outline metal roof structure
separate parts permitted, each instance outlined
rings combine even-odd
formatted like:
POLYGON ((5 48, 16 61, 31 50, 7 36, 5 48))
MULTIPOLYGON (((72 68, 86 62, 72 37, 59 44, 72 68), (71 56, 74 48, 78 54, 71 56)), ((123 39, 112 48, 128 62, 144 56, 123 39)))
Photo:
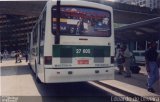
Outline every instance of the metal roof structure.
MULTIPOLYGON (((132 5, 130 5, 114 2, 109 2, 102 0, 88 0, 86 1, 90 1, 104 4, 113 7, 114 15, 114 22, 119 23, 124 23, 126 24, 149 19, 154 18, 160 15, 160 11, 155 9, 156 10, 152 10, 148 8, 144 7, 140 7, 132 5)), ((17 15, 34 16, 39 16, 47 1, 0 1, 0 14, 6 14, 17 15)))
MULTIPOLYGON (((116 2, 111 2, 102 0, 100 1, 104 1, 100 3, 111 6, 113 8, 114 20, 115 23, 121 23, 128 24, 141 21, 144 20, 150 19, 160 16, 160 10, 158 9, 151 9, 146 7, 142 7, 134 5, 130 5, 122 3, 116 2)), ((96 0, 98 1, 100 0, 96 0)))
MULTIPOLYGON (((30 33, 38 18, 47 1, 43 0, 45 1, 0 1, 0 35, 1 39, 0 41, 2 50, 3 49, 8 49, 21 48, 25 49, 27 40, 27 34, 29 34, 30 33)), ((131 28, 127 28, 123 27, 123 28, 116 29, 116 38, 120 39, 121 40, 127 40, 132 34, 130 36, 122 32, 127 32, 132 33, 136 36, 135 37, 131 38, 135 40, 137 38, 137 34, 143 33, 147 34, 148 35, 144 38, 149 38, 151 34, 149 33, 156 33, 156 35, 158 30, 159 25, 154 21, 155 23, 150 22, 142 23, 142 25, 145 28, 138 29, 137 26, 139 27, 141 24, 140 21, 144 20, 145 21, 149 19, 152 19, 157 17, 160 16, 160 11, 158 10, 151 10, 148 8, 142 8, 137 6, 133 6, 125 4, 109 2, 102 0, 88 0, 86 1, 91 1, 108 5, 113 7, 114 19, 114 23, 131 24, 126 27, 131 27, 131 28), (135 35, 135 30, 131 30, 135 28, 137 33, 135 35), (153 26, 149 24, 154 24, 153 26), (133 25, 137 25, 133 27, 132 27, 133 25), (153 27, 152 28, 153 29, 149 28, 149 27, 153 27), (134 22, 138 22, 140 23, 136 23, 134 22), (123 39, 123 38, 127 38, 127 39, 123 39), (146 25, 150 26, 148 27, 146 25), (157 25, 158 25, 158 26, 154 26, 157 25)))
POLYGON ((5 14, 16 15, 31 16, 39 16, 47 1, 0 1, 0 14, 5 14))
POLYGON ((25 16, 9 15, 0 15, 0 40, 1 48, 2 50, 7 49, 8 51, 21 49, 21 50, 25 50, 27 45, 26 43, 27 41, 27 36, 32 30, 32 29, 36 22, 38 18, 33 16, 25 16))
POLYGON ((160 40, 160 17, 156 17, 156 18, 151 19, 138 22, 126 25, 127 26, 120 27, 115 29, 115 33, 117 40, 122 41, 128 41, 128 42, 132 40, 132 41, 149 40, 160 40))

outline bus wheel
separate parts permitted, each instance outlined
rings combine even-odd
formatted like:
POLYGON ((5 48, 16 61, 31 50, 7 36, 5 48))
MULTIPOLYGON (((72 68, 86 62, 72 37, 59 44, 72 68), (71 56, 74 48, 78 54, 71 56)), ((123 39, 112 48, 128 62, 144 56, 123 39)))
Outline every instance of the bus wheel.
POLYGON ((28 63, 28 66, 31 71, 31 72, 35 73, 34 72, 30 63, 28 63))
POLYGON ((38 77, 38 72, 36 63, 36 59, 35 61, 35 73, 36 81, 37 83, 41 83, 40 79, 38 77))

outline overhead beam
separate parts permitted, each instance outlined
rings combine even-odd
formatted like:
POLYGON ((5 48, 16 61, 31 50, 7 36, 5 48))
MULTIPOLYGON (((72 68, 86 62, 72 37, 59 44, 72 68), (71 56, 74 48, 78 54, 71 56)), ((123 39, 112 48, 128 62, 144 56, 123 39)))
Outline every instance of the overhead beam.
POLYGON ((47 1, 15 1, 17 2, 13 1, 0 1, 0 9, 1 7, 0 11, 0 14, 10 14, 19 15, 34 16, 39 16, 45 5, 47 1))
MULTIPOLYGON (((98 0, 88 0, 91 1, 95 1, 99 3, 101 3, 112 6, 113 7, 114 21, 116 23, 125 23, 127 24, 139 21, 153 18, 158 16, 159 15, 155 13, 154 15, 152 12, 152 14, 149 12, 147 8, 146 7, 146 11, 148 11, 148 13, 146 12, 147 13, 142 13, 141 9, 137 7, 132 7, 127 11, 126 7, 127 7, 129 6, 122 4, 118 3, 106 2, 101 2, 98 0), (137 11, 131 9, 134 9, 137 8, 137 11), (126 6, 124 7, 121 7, 120 5, 126 6), (133 11, 130 11, 131 10, 133 11)), ((39 16, 47 1, 0 1, 0 14, 10 14, 17 15, 34 16, 39 16)))

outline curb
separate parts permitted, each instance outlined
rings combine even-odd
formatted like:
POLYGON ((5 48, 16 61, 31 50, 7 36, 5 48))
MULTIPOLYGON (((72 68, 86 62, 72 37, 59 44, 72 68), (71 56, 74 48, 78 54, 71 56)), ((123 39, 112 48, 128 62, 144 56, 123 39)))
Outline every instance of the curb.
POLYGON ((138 99, 138 101, 142 102, 140 101, 145 102, 156 102, 151 100, 150 100, 146 97, 140 96, 130 92, 125 91, 119 88, 115 87, 112 86, 107 84, 108 83, 104 83, 99 81, 93 81, 96 83, 105 87, 113 90, 117 92, 119 92, 129 97, 138 99))

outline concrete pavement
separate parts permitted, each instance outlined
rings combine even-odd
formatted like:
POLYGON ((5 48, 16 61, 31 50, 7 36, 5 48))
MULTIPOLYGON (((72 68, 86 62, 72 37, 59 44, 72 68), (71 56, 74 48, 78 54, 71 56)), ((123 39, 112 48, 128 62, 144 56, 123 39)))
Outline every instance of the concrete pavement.
POLYGON ((24 58, 21 59, 24 60, 20 63, 15 63, 15 58, 8 58, 7 60, 3 59, 2 63, 0 63, 0 67, 9 67, 20 66, 24 66, 29 64, 25 62, 24 58))
MULTIPOLYGON (((38 98, 38 101, 25 101, 28 102, 54 102, 52 101, 59 102, 84 102, 82 101, 89 102, 107 102, 105 101, 109 102, 111 101, 106 99, 109 98, 110 94, 107 92, 97 87, 86 82, 72 83, 67 83, 47 84, 48 85, 37 83, 35 79, 35 76, 32 71, 24 60, 20 63, 15 64, 15 60, 8 60, 1 63, 0 64, 1 64, 1 68, 0 68, 2 72, 0 78, 2 82, 0 85, 1 93, 2 96, 26 96, 23 98, 27 98, 27 100, 29 100, 33 98, 38 98), (46 97, 41 97, 43 96, 48 96, 46 97), (30 97, 30 96, 34 96, 35 97, 30 97), (72 100, 74 101, 69 101, 72 100)), ((17 101, 20 102, 25 102, 24 100, 22 101, 17 101)))
MULTIPOLYGON (((0 63, 0 66, 4 68, 2 69, 5 69, 1 74, 2 77, 0 78, 1 82, 0 90, 2 94, 0 95, 6 95, 13 96, 17 95, 17 96, 21 95, 24 96, 28 95, 29 96, 39 96, 43 93, 41 93, 38 88, 39 87, 42 88, 44 87, 38 85, 38 87, 37 87, 37 83, 36 83, 34 78, 27 66, 28 62, 27 64, 23 59, 22 63, 19 63, 15 64, 15 62, 13 59, 9 59, 11 60, 3 61, 3 63, 0 63), (11 83, 15 83, 16 84, 11 84, 11 83), (16 76, 18 75, 19 77, 16 76), (23 89, 28 89, 26 90, 23 89)), ((154 86, 156 90, 156 93, 151 93, 146 90, 147 86, 146 85, 147 74, 144 67, 141 67, 141 70, 140 74, 132 74, 132 77, 130 78, 124 78, 124 76, 122 75, 115 74, 115 80, 109 80, 99 81, 99 83, 114 88, 118 89, 120 91, 124 91, 128 93, 130 93, 130 95, 141 96, 160 96, 160 87, 158 84, 158 83, 154 86)))
POLYGON ((22 63, 15 63, 15 60, 13 59, 7 59, 9 60, 4 60, 1 64, 0 62, 1 68, 0 67, 1 71, 1 85, 0 83, 1 91, 1 95, 4 96, 40 96, 40 94, 35 84, 34 79, 32 76, 31 70, 27 70, 29 69, 28 67, 28 63, 26 63, 23 59, 22 63))
POLYGON ((146 84, 147 82, 147 73, 144 66, 141 66, 141 70, 139 74, 132 74, 132 77, 130 78, 125 78, 124 75, 121 75, 117 74, 117 69, 115 73, 116 73, 115 76, 115 80, 106 80, 98 82, 100 84, 104 86, 109 87, 118 91, 121 91, 126 93, 131 96, 145 97, 148 98, 148 96, 157 97, 159 97, 160 100, 160 80, 158 83, 158 80, 156 84, 155 82, 154 88, 156 92, 154 93, 149 92, 148 93, 146 84))

